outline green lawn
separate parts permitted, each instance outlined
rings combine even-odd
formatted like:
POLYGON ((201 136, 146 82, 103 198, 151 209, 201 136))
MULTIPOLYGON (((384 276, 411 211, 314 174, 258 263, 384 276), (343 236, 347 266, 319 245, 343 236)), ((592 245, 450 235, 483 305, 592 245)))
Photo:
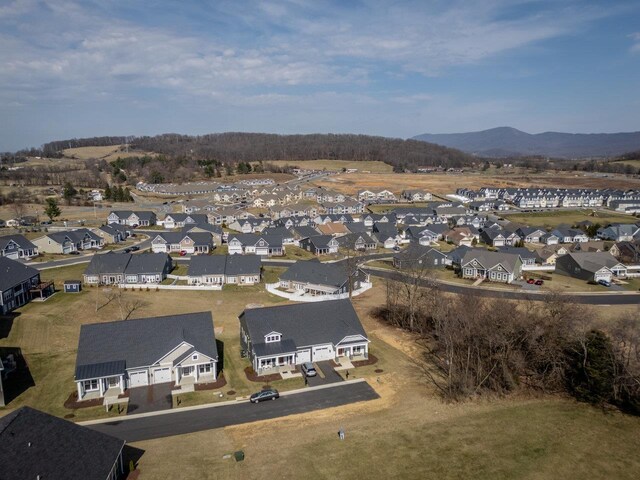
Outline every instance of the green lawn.
POLYGON ((503 214, 504 218, 512 222, 529 225, 541 226, 547 228, 554 228, 561 224, 574 225, 579 222, 584 221, 589 221, 603 225, 611 223, 636 223, 638 219, 630 215, 620 214, 612 212, 596 211, 592 216, 593 210, 589 209, 583 210, 562 210, 543 212, 525 213, 503 214))

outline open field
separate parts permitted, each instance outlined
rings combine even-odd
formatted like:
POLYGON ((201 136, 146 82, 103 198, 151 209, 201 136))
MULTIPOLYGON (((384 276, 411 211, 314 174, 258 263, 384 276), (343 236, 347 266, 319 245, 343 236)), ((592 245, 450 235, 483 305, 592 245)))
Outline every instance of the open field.
POLYGON ((634 167, 636 168, 640 168, 640 159, 635 159, 637 160, 622 160, 614 162, 611 163, 618 164, 629 165, 634 167))
POLYGON ((342 170, 343 168, 350 169, 354 168, 358 170, 358 174, 363 172, 376 173, 390 173, 394 170, 392 166, 380 161, 357 161, 335 160, 315 160, 297 161, 280 160, 264 162, 282 167, 285 166, 296 166, 300 168, 319 170, 342 170))
POLYGON ((580 210, 559 210, 542 212, 526 213, 502 213, 503 217, 511 222, 518 223, 525 225, 533 225, 548 228, 554 228, 561 224, 574 225, 582 221, 589 221, 603 225, 611 223, 635 223, 640 221, 637 217, 603 210, 584 209, 580 210))
POLYGON ((591 188, 640 188, 640 179, 621 176, 596 177, 592 175, 567 173, 545 172, 537 174, 503 173, 491 175, 486 175, 478 172, 458 174, 437 173, 433 174, 364 174, 359 172, 352 174, 342 174, 318 180, 313 183, 344 193, 354 194, 358 190, 365 188, 387 188, 399 194, 403 189, 423 189, 439 195, 454 193, 457 188, 465 188, 478 189, 483 186, 510 187, 540 187, 544 186, 572 188, 576 187, 591 188))
POLYGON ((116 145, 112 146, 96 146, 72 148, 63 150, 65 157, 69 158, 85 160, 88 159, 103 159, 109 162, 115 160, 119 157, 129 157, 154 156, 157 154, 150 152, 141 152, 131 150, 127 152, 124 145, 116 145))
POLYGON ((416 356, 417 346, 410 335, 382 324, 368 314, 370 308, 384 299, 384 290, 379 286, 353 300, 365 327, 373 341, 372 352, 385 360, 366 369, 383 369, 369 380, 381 397, 377 400, 300 415, 133 444, 146 451, 140 462, 141 479, 167 477, 240 479, 277 478, 339 478, 504 479, 517 478, 530 479, 635 478, 640 465, 635 446, 640 440, 640 419, 615 413, 608 413, 568 400, 557 398, 524 399, 520 398, 488 399, 456 404, 445 404, 438 400, 410 356, 416 356), (221 456, 240 449, 246 453, 245 461, 239 463, 221 456), (336 436, 341 426, 346 431, 346 441, 340 442, 336 436), (176 460, 175 451, 185 453, 176 460))

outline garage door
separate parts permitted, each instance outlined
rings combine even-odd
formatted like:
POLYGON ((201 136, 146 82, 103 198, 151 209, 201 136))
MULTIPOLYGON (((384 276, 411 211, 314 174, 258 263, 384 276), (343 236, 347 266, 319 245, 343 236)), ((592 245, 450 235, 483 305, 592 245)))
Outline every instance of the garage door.
POLYGON ((155 384, 171 382, 171 372, 170 367, 155 369, 153 373, 154 377, 153 383, 155 384))
POLYGON ((329 360, 334 358, 333 351, 332 347, 327 346, 322 347, 315 347, 313 350, 313 361, 329 360))
POLYGON ((14 260, 18 260, 19 256, 19 252, 17 250, 6 254, 6 257, 14 260))
POLYGON ((140 386, 144 386, 148 385, 148 381, 147 372, 143 371, 139 372, 133 372, 129 374, 129 387, 131 388, 140 386))
POLYGON ((303 350, 297 352, 297 356, 296 363, 300 364, 311 361, 311 354, 310 350, 303 350))

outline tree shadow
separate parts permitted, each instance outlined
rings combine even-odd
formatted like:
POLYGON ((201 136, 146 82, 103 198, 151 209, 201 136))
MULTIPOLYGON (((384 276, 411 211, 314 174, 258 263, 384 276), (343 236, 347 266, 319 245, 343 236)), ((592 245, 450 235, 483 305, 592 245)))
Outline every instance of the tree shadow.
POLYGON ((218 367, 218 372, 222 372, 224 369, 224 343, 216 338, 216 346, 218 353, 218 364, 217 369, 218 367))
POLYGON ((4 394, 4 399, 5 405, 8 405, 19 396, 31 387, 35 386, 35 382, 30 372, 27 362, 23 356, 20 348, 16 347, 0 347, 0 359, 2 359, 4 369, 2 383, 4 394))
POLYGON ((20 316, 20 312, 16 312, 0 316, 0 340, 8 337, 12 328, 15 319, 20 316))
POLYGON ((130 478, 132 479, 137 478, 138 473, 133 473, 133 470, 137 470, 138 465, 140 458, 144 455, 145 451, 142 449, 134 447, 126 443, 123 449, 123 459, 124 469, 127 474, 124 478, 130 478))

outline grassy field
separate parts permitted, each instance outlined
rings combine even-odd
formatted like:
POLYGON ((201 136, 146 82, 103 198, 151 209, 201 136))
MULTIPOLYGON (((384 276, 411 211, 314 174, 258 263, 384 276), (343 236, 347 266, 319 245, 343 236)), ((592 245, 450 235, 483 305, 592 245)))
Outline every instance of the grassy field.
POLYGON ((139 157, 147 155, 155 156, 156 153, 132 151, 127 152, 124 145, 116 145, 112 146, 97 146, 73 148, 62 150, 66 158, 85 160, 88 159, 103 159, 107 161, 111 161, 115 160, 119 157, 139 157))
POLYGON ((484 399, 460 404, 444 404, 437 398, 412 358, 416 356, 417 348, 413 338, 405 333, 382 324, 369 315, 370 308, 383 300, 384 290, 379 286, 353 300, 372 342, 371 352, 382 359, 377 365, 366 367, 369 380, 382 398, 373 401, 277 419, 133 444, 145 451, 140 463, 141 478, 193 478, 256 479, 268 477, 287 478, 329 478, 352 479, 368 478, 475 479, 571 479, 596 478, 636 479, 640 463, 636 446, 640 440, 640 419, 615 413, 608 413, 562 398, 520 399, 484 399), (245 461, 239 463, 222 456, 240 449, 246 453, 245 461), (341 443, 337 437, 337 430, 345 428, 346 440, 341 443), (176 461, 175 450, 185 453, 176 461))
POLYGON ((294 165, 301 168, 320 170, 342 170, 343 168, 350 169, 358 169, 358 173, 390 173, 394 170, 391 165, 378 161, 355 161, 333 160, 324 160, 290 161, 280 160, 282 161, 269 161, 266 162, 278 166, 294 165))
POLYGON ((513 222, 528 225, 532 225, 541 226, 547 228, 554 228, 561 224, 574 225, 579 222, 584 221, 589 221, 603 225, 611 223, 634 223, 639 221, 639 219, 630 215, 620 214, 612 212, 598 210, 594 212, 591 208, 584 210, 563 210, 543 212, 507 214, 503 214, 504 218, 513 222))

